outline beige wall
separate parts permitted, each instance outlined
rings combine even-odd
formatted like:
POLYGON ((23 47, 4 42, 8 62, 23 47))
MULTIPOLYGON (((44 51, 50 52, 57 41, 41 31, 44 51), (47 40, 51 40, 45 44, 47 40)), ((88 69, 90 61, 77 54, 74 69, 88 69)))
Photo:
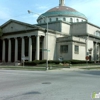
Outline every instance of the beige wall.
POLYGON ((64 59, 65 60, 73 60, 71 59, 76 60, 85 60, 86 54, 86 46, 85 39, 77 37, 65 37, 57 39, 57 57, 58 59, 61 55, 64 59), (60 50, 60 46, 62 45, 68 45, 68 53, 61 53, 60 50), (74 50, 74 46, 77 45, 79 46, 79 54, 75 54, 74 50), (72 41, 74 42, 69 42, 72 41))
POLYGON ((93 55, 94 49, 94 47, 93 40, 92 40, 88 38, 87 41, 87 50, 89 53, 89 49, 92 48, 91 59, 92 61, 94 58, 94 53, 93 55))
POLYGON ((72 51, 73 49, 72 54, 72 59, 77 60, 85 60, 86 49, 85 48, 85 44, 82 44, 73 42, 72 45, 72 51), (75 48, 74 49, 75 45, 78 45, 79 47, 79 54, 75 54, 74 50, 75 48))
POLYGON ((49 33, 48 40, 48 50, 50 50, 50 52, 48 52, 48 60, 54 60, 55 57, 54 56, 56 52, 56 36, 54 35, 50 35, 49 33))
POLYGON ((65 23, 61 23, 61 32, 62 32, 67 35, 71 34, 70 33, 70 25, 65 23))
POLYGON ((28 30, 33 28, 23 25, 19 24, 19 23, 12 22, 8 24, 2 29, 3 33, 6 33, 19 31, 25 30, 23 31, 28 30))
POLYGON ((91 24, 88 23, 87 26, 87 33, 90 34, 94 35, 94 34, 97 30, 100 31, 100 28, 91 24))
MULTIPOLYGON (((64 23, 66 22, 58 21, 60 22, 56 22, 48 23, 48 26, 49 29, 53 29, 52 30, 61 32, 67 35, 71 34, 70 33, 70 24, 64 23)), ((47 26, 46 24, 42 24, 38 25, 44 28, 46 28, 47 26)))
MULTIPOLYGON (((52 34, 52 33, 48 33, 48 50, 50 51, 48 52, 48 60, 56 60, 57 59, 57 51, 59 50, 56 48, 57 46, 56 46, 56 39, 57 39, 57 37, 63 37, 63 35, 59 35, 59 34, 52 34)), ((44 56, 43 59, 47 59, 47 54, 45 50, 43 54, 44 54, 44 56)), ((44 43, 44 49, 46 49, 46 44, 47 43, 45 39, 45 43, 44 43)), ((46 39, 46 38, 45 38, 46 39)))
POLYGON ((86 33, 87 28, 86 27, 86 22, 82 22, 78 23, 75 23, 71 25, 71 34, 74 35, 85 35, 86 33))
POLYGON ((59 42, 61 43, 57 43, 57 59, 61 56, 62 56, 64 60, 71 60, 72 58, 72 43, 70 42, 59 42), (68 45, 68 53, 61 53, 60 50, 60 46, 62 45, 68 45))
MULTIPOLYGON (((58 31, 61 32, 61 24, 58 22, 54 22, 56 23, 48 23, 48 28, 54 30, 54 31, 58 31)), ((44 27, 42 28, 47 28, 47 24, 40 24, 39 26, 44 27)))

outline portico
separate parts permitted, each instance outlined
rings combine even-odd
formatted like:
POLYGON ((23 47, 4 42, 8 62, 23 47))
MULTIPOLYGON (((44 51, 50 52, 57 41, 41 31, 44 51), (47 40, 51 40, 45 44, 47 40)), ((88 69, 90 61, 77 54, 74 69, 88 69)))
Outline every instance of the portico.
POLYGON ((44 37, 44 36, 37 35, 35 36, 27 36, 11 38, 5 38, 1 41, 3 41, 2 44, 2 61, 5 62, 17 62, 22 60, 20 59, 24 56, 28 58, 28 61, 37 60, 39 60, 43 58, 41 53, 43 53, 42 48, 43 50, 42 46, 43 47, 42 45, 44 44, 42 40, 45 38, 44 37), (12 46, 15 45, 14 47, 12 46), (42 44, 41 42, 42 41, 42 44), (12 59, 13 58, 15 59, 12 59))

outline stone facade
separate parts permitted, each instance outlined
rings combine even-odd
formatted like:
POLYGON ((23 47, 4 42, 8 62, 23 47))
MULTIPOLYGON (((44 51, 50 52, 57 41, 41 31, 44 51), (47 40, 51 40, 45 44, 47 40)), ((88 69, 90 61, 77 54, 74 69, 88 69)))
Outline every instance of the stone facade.
MULTIPOLYGON (((29 61, 38 60, 58 60, 60 56, 61 58, 62 56, 63 60, 85 60, 86 56, 89 56, 89 60, 92 61, 100 61, 100 27, 99 27, 88 22, 84 15, 82 13, 82 15, 75 10, 71 8, 67 7, 68 8, 67 11, 70 11, 72 14, 71 16, 67 16, 69 15, 67 13, 63 13, 67 15, 66 16, 75 18, 81 18, 80 21, 69 22, 62 20, 55 20, 49 21, 49 20, 51 17, 49 15, 44 18, 46 18, 48 22, 42 23, 37 22, 39 23, 37 25, 33 25, 26 23, 14 20, 10 20, 0 26, 0 28, 2 31, 2 35, 0 38, 0 61, 5 62, 16 62, 20 61, 24 58, 29 61), (86 20, 82 21, 81 20, 82 18, 86 20), (73 11, 76 13, 72 13, 73 11)), ((62 7, 64 6, 64 0, 60 0, 60 4, 59 11, 65 10, 66 7, 62 7)), ((49 12, 55 10, 55 8, 48 11, 49 12)), ((40 17, 39 17, 37 21, 39 21, 40 17)), ((62 18, 64 17, 63 15, 62 18)))
MULTIPOLYGON (((2 50, 0 52, 1 56, 0 60, 4 62, 14 62, 21 61, 21 60, 25 55, 25 58, 29 61, 38 60, 42 60, 47 59, 47 53, 48 55, 48 60, 58 60, 60 56, 62 56, 64 60, 74 60, 72 59, 79 60, 85 60, 86 55, 91 56, 90 59, 92 61, 96 60, 96 61, 100 60, 100 42, 99 37, 94 34, 95 32, 100 30, 100 28, 91 24, 87 22, 73 23, 66 23, 62 21, 57 22, 58 26, 55 24, 56 23, 49 24, 51 25, 49 30, 48 31, 48 35, 46 32, 46 27, 45 29, 46 24, 38 26, 36 26, 28 24, 14 20, 9 20, 9 21, 2 25, 1 27, 3 34, 0 41, 1 47, 2 50), (68 51, 69 52, 61 52, 61 45, 62 46, 66 45, 65 46, 67 45, 68 51), (75 53, 75 48, 78 49, 77 53, 75 53), (48 45, 47 42, 47 36, 48 38, 48 45), (47 47, 48 49, 48 54, 47 51, 47 47), (58 30, 60 27, 60 31, 58 30), (55 27, 54 27, 55 25, 57 26, 55 27)), ((63 48, 65 47, 62 47, 63 48)))

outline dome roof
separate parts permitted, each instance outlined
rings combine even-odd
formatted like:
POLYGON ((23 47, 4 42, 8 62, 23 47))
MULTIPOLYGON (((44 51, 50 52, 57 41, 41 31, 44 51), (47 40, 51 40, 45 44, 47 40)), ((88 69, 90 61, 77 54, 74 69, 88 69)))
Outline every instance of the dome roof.
POLYGON ((41 17, 46 16, 47 17, 58 16, 62 16, 75 17, 79 17, 87 20, 86 16, 83 14, 79 12, 72 8, 65 6, 59 6, 55 7, 51 9, 39 16, 39 18, 37 20, 41 19, 41 17))

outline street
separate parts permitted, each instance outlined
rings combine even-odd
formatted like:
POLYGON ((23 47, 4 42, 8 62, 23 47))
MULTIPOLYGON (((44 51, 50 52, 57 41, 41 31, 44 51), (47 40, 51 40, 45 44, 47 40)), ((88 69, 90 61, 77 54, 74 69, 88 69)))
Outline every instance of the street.
POLYGON ((6 70, 0 70, 0 100, 92 100, 91 96, 93 92, 99 93, 100 91, 100 71, 64 71, 30 71, 6 70))

